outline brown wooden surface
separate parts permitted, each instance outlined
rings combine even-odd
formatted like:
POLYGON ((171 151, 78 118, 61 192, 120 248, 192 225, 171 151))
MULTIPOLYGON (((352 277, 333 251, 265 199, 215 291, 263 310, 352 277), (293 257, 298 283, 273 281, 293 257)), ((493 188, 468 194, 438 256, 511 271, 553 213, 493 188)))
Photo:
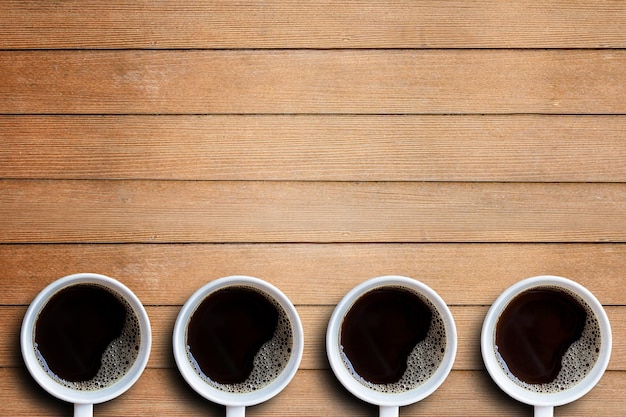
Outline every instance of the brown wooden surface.
POLYGON ((487 0, 419 1, 408 0, 332 2, 319 0, 303 2, 294 0, 246 1, 172 0, 155 2, 114 0, 52 2, 5 0, 0 3, 0 25, 8 32, 0 38, 0 48, 204 48, 485 48, 608 48, 622 48, 626 46, 626 6, 620 1, 549 0, 541 2, 520 0, 495 3, 487 0))
POLYGON ((435 289, 451 307, 458 328, 459 350, 452 372, 441 388, 425 401, 400 409, 401 416, 532 416, 532 409, 505 396, 489 378, 480 358, 479 333, 486 310, 502 290, 523 278, 543 274, 565 275, 587 286, 604 303, 613 327, 614 343, 609 369, 596 388, 577 402, 555 409, 555 416, 624 416, 626 379, 626 99, 626 5, 618 1, 352 1, 175 1, 143 2, 115 1, 0 1, 0 323, 0 416, 71 416, 71 407, 45 394, 24 369, 17 336, 26 306, 45 285, 67 274, 88 271, 111 275, 128 285, 145 304, 153 324, 154 344, 148 368, 128 394, 95 408, 95 416, 224 415, 224 409, 200 398, 184 383, 173 363, 170 337, 177 311, 196 288, 213 279, 232 274, 256 275, 280 287, 294 302, 303 320, 306 342, 301 368, 288 388, 272 401, 246 410, 251 416, 376 416, 377 409, 354 398, 341 387, 330 371, 324 352, 325 329, 334 305, 355 285, 376 275, 399 274, 422 280, 435 289))
POLYGON ((626 114, 626 84, 622 82, 626 74, 626 50, 384 50, 179 50, 157 51, 138 50, 108 51, 0 51, 0 71, 4 76, 0 89, 0 113, 147 114, 211 113, 226 114, 262 114, 341 113, 346 114, 479 113, 626 114))
POLYGON ((626 118, 621 116, 541 115, 383 115, 292 115, 162 116, 143 115, 139 116, 0 116, 0 176, 13 178, 82 179, 245 180, 376 181, 457 181, 626 182, 626 118))
POLYGON ((626 240, 626 183, 539 183, 329 182, 166 181, 72 180, 6 180, 0 181, 0 227, 6 228, 3 238, 7 242, 136 242, 157 243, 180 242, 431 242, 453 241, 488 242, 568 241, 617 242, 626 240))

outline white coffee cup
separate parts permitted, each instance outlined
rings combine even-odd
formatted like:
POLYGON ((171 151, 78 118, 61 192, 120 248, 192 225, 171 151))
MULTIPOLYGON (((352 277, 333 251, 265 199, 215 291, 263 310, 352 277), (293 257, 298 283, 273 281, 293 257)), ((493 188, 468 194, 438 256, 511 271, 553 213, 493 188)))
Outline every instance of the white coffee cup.
POLYGON ((50 284, 41 291, 31 303, 24 317, 21 330, 21 351, 27 368, 33 377, 44 389, 57 398, 74 404, 74 417, 91 417, 93 412, 93 405, 110 400, 126 392, 139 378, 146 366, 149 357, 151 345, 151 328, 147 314, 142 304, 135 294, 123 284, 112 278, 102 275, 91 273, 80 273, 64 277, 50 284), (124 300, 132 309, 137 319, 139 330, 139 344, 137 356, 133 363, 120 378, 110 385, 98 389, 82 390, 69 387, 59 382, 48 373, 38 358, 37 350, 35 344, 35 329, 39 315, 51 298, 62 290, 79 284, 91 284, 102 287, 124 300))
POLYGON ((433 290, 422 282, 402 276, 383 276, 365 281, 348 292, 337 305, 329 321, 326 338, 326 346, 328 358, 332 369, 338 379, 347 390, 357 397, 366 402, 379 406, 380 416, 389 417, 398 416, 400 406, 408 405, 420 401, 434 392, 445 380, 452 368, 457 348, 457 336, 455 324, 452 314, 443 299, 433 290), (383 392, 360 382, 345 362, 342 353, 341 330, 344 319, 356 301, 365 294, 381 288, 396 288, 405 289, 428 301, 433 315, 433 321, 438 317, 442 323, 445 334, 445 350, 437 368, 424 382, 401 392, 383 392))
POLYGON ((601 304, 589 290, 577 283, 565 278, 554 276, 538 276, 523 280, 506 289, 493 303, 486 316, 483 324, 481 338, 481 347, 484 363, 491 377, 502 390, 518 401, 534 406, 536 417, 551 417, 553 413, 553 408, 573 401, 581 397, 591 390, 601 378, 607 367, 610 356, 612 343, 611 328, 608 318, 601 304), (556 289, 575 295, 581 305, 586 304, 587 308, 597 319, 601 343, 596 361, 586 375, 578 382, 572 386, 556 392, 539 392, 523 386, 515 382, 504 369, 501 361, 498 356, 495 340, 498 321, 509 303, 517 296, 529 290, 541 288, 556 289))
POLYGON ((173 349, 175 360, 179 370, 186 381, 195 391, 205 398, 218 404, 226 406, 226 414, 230 417, 243 417, 245 413, 245 407, 255 405, 268 400, 276 395, 284 389, 292 379, 297 371, 302 357, 304 346, 303 328, 298 314, 294 306, 284 293, 274 286, 260 279, 247 276, 229 276, 212 281, 200 288, 186 301, 178 315, 173 332, 173 349), (187 333, 190 320, 196 310, 207 297, 216 292, 228 288, 243 288, 254 289, 276 304, 281 309, 288 320, 291 327, 292 341, 289 358, 281 372, 267 384, 246 392, 229 391, 212 386, 199 373, 192 363, 187 348, 187 333))

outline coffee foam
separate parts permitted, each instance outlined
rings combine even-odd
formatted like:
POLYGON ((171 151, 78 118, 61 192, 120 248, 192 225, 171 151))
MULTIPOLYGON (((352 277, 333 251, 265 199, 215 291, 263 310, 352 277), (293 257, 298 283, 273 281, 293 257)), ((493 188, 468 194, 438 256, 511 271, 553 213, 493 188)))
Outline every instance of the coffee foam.
POLYGON ((373 390, 385 393, 400 393, 414 389, 425 383, 433 375, 440 365, 444 358, 446 346, 446 331, 444 322, 441 314, 434 304, 421 294, 408 288, 402 287, 396 288, 403 291, 410 291, 426 304, 433 314, 428 332, 424 340, 418 342, 409 355, 407 359, 407 368, 402 376, 397 382, 385 384, 378 384, 370 382, 359 375, 355 370, 344 352, 343 346, 340 345, 340 353, 344 364, 354 378, 363 385, 373 390))
POLYGON ((549 289, 559 291, 567 294, 571 296, 584 308, 587 315, 587 319, 580 338, 572 344, 564 354, 561 363, 561 370, 552 382, 540 384, 530 384, 520 380, 509 370, 505 362, 499 353, 494 338, 494 347, 499 364, 509 378, 517 384, 524 388, 534 392, 550 394, 551 393, 557 393, 569 389, 583 380, 591 370, 598 359, 601 343, 600 325, 598 319, 588 304, 579 295, 560 287, 543 286, 538 289, 549 289))
POLYGON ((250 374, 246 380, 240 383, 230 384, 224 384, 216 382, 206 375, 200 368, 190 351, 189 346, 186 347, 187 357, 195 371, 205 382, 214 388, 223 391, 233 393, 247 393, 255 391, 262 388, 270 383, 278 377, 285 368, 291 356, 293 341, 293 332, 291 323, 285 311, 279 303, 267 294, 253 287, 243 286, 238 287, 255 291, 269 300, 278 312, 278 322, 272 338, 263 344, 255 356, 253 362, 253 368, 250 374))
POLYGON ((39 362, 42 367, 50 377, 60 384, 69 388, 84 391, 95 391, 112 385, 120 379, 130 370, 138 356, 141 337, 139 319, 131 305, 122 297, 118 294, 103 286, 95 284, 77 284, 80 285, 92 285, 112 294, 124 305, 126 312, 126 320, 121 335, 110 343, 104 352, 101 359, 101 366, 94 378, 86 381, 68 381, 55 374, 48 366, 45 359, 41 354, 37 348, 37 344, 33 340, 36 356, 39 362))

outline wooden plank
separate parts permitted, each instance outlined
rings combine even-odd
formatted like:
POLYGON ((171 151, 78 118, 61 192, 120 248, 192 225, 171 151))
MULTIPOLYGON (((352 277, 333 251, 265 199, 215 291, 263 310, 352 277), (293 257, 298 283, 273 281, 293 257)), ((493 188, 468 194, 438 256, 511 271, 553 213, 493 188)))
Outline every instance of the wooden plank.
POLYGON ((4 1, 0 4, 1 48, 295 48, 528 48, 587 48, 626 47, 626 7, 622 2, 606 1, 542 1, 521 0, 504 3, 485 1, 466 2, 459 0, 445 2, 398 0, 381 2, 369 1, 334 2, 318 1, 301 2, 284 0, 235 2, 213 1, 162 1, 156 2, 108 1, 65 1, 57 5, 33 1, 4 1))
POLYGON ((531 115, 503 116, 299 116, 271 115, 267 116, 0 116, 0 178, 101 179, 276 180, 375 181, 539 181, 626 182, 626 116, 553 116, 531 115))
POLYGON ((402 114, 413 113, 503 113, 626 114, 626 51, 620 50, 272 50, 266 51, 192 50, 188 51, 0 51, 0 113, 89 114, 131 114, 288 113, 402 114))
MULTIPOLYGON (((484 370, 480 349, 480 334, 484 318, 487 312, 488 306, 452 306, 451 310, 455 320, 458 334, 458 348, 453 370, 484 370)), ((330 305, 295 305, 303 323, 305 346, 300 369, 329 369, 325 346, 326 327, 334 306, 330 305)), ((171 338, 174 324, 181 306, 148 306, 147 311, 151 321, 153 344, 148 367, 153 368, 175 368, 175 363, 173 358, 171 338)), ((0 367, 15 367, 22 366, 19 344, 19 332, 26 307, 22 306, 0 306, 0 319, 6 329, 0 340, 0 367)), ((613 348, 609 369, 622 371, 626 369, 626 306, 606 306, 613 331, 613 348)))
POLYGON ((241 242, 496 242, 620 242, 626 239, 626 184, 542 183, 418 183, 274 182, 104 181, 72 181, 4 180, 0 183, 0 228, 4 243, 33 242, 63 243, 82 242, 241 242))
MULTIPOLYGON (((97 416, 117 416, 122 412, 126 416, 167 415, 204 416, 224 416, 224 409, 203 399, 188 387, 175 369, 148 369, 131 389, 119 398, 95 406, 94 411, 97 416)), ((484 371, 453 371, 439 389, 424 401, 401 408, 401 416, 460 416, 464 417, 493 416, 528 416, 533 413, 528 406, 516 402, 499 390, 484 371)), ((376 408, 352 397, 337 381, 329 371, 299 371, 289 385, 279 395, 265 403, 247 408, 246 414, 252 416, 282 415, 286 416, 325 415, 374 416, 378 413, 376 408)), ((53 399, 36 385, 23 368, 0 368, 0 373, 5 389, 0 391, 0 413, 15 416, 65 416, 71 414, 71 408, 65 403, 53 399)), ((626 373, 613 371, 605 374, 600 382, 589 394, 571 404, 557 408, 555 415, 580 416, 619 416, 626 403, 622 394, 626 388, 626 373)))
POLYGON ((279 287, 297 305, 334 305, 352 288, 367 279, 382 275, 399 274, 423 281, 434 289, 451 305, 490 305, 504 289, 524 278, 547 274, 566 276, 586 286, 604 305, 626 305, 626 281, 623 276, 623 264, 626 257, 626 244, 442 244, 161 244, 155 245, 133 244, 42 244, 0 244, 0 305, 27 305, 49 283, 66 275, 82 271, 102 273, 118 279, 130 287, 147 306, 182 305, 195 290, 206 283, 220 277, 239 274, 257 276, 279 287))

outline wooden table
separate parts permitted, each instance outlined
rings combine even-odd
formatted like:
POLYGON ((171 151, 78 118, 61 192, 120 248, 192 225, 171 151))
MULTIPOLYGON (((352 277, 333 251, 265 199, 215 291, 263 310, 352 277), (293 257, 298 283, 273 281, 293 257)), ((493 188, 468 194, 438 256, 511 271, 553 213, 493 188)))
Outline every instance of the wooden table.
POLYGON ((626 244, 626 3, 611 1, 348 1, 342 2, 273 0, 241 2, 171 0, 151 1, 1 1, 0 5, 0 319, 0 416, 68 416, 72 407, 46 395, 27 374, 19 353, 18 332, 27 305, 46 284, 67 274, 89 271, 113 276, 132 288, 144 303, 152 320, 154 341, 148 368, 134 387, 120 398, 95 407, 95 416, 224 416, 224 409, 199 398, 181 379, 172 359, 170 337, 179 307, 201 284, 232 273, 258 276, 278 286, 293 300, 304 322, 306 344, 301 369, 286 390, 270 402, 247 409, 250 416, 376 416, 377 409, 350 396, 333 377, 324 354, 325 326, 334 306, 353 286, 376 275, 401 274, 426 282, 448 302, 458 324, 459 348, 453 371, 440 389, 425 401, 401 409, 401 416, 532 416, 531 409, 510 399, 491 382, 480 357, 479 332, 486 310, 503 289, 524 278, 541 274, 563 275, 588 286, 606 307, 614 332, 614 347, 609 369, 596 388, 578 402, 556 409, 556 416, 623 416, 626 408, 626 244))

